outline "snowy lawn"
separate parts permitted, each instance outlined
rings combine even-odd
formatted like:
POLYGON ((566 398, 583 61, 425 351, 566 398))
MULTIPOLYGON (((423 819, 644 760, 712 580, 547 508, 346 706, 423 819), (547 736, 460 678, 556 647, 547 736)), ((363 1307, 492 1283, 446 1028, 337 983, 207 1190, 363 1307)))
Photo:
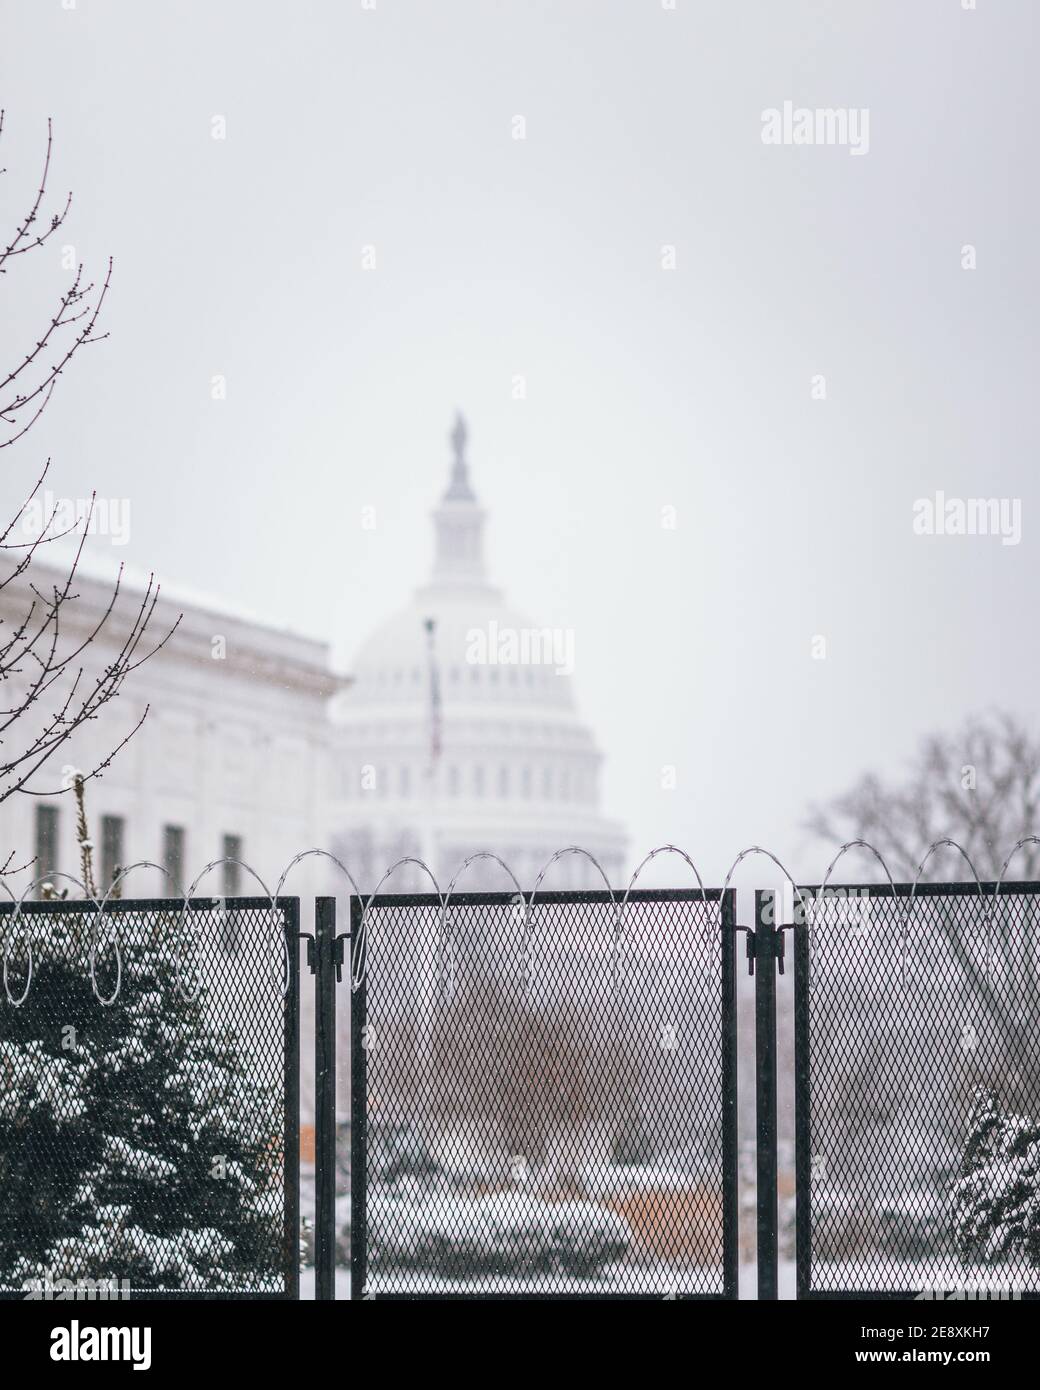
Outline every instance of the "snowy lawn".
MULTIPOLYGON (((335 1274, 335 1296, 337 1300, 349 1300, 351 1295, 351 1276, 349 1268, 337 1267, 335 1274)), ((300 1273, 300 1299, 313 1301, 315 1297, 315 1270, 311 1268, 303 1268, 300 1273)))

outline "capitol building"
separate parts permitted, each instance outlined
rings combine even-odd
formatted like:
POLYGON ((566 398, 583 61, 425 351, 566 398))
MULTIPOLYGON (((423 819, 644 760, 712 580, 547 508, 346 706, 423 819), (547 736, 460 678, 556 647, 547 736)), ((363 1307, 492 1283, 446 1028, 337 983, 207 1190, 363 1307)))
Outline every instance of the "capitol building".
MULTIPOLYGON (((452 432, 453 456, 448 486, 435 512, 433 573, 405 609, 378 627, 361 647, 352 673, 334 671, 330 645, 165 582, 154 622, 158 634, 180 619, 174 638, 133 674, 124 694, 79 729, 56 761, 88 769, 101 765, 148 711, 146 720, 87 792, 101 892, 122 867, 144 861, 161 869, 136 869, 124 892, 181 896, 207 863, 217 862, 197 891, 231 896, 272 890, 295 854, 315 847, 338 856, 367 895, 391 865, 407 855, 429 864, 443 890, 468 855, 491 850, 506 862, 527 890, 555 850, 577 844, 594 856, 615 888, 622 882, 626 835, 599 811, 601 755, 577 711, 572 686, 573 634, 535 629, 487 578, 484 555, 485 516, 471 485, 462 420, 452 432)), ((29 780, 27 792, 0 800, 0 858, 26 867, 6 879, 9 890, 37 896, 44 876, 79 873, 74 807, 60 789, 63 769, 46 763, 29 780)), ((114 568, 88 568, 85 556, 76 570, 76 598, 62 609, 65 639, 80 648, 85 680, 115 660, 149 580, 126 569, 111 616, 114 568)), ((0 588, 0 623, 15 631, 34 599, 30 581, 45 592, 69 574, 43 547, 26 574, 12 573, 0 588)), ((283 889, 288 894, 347 893, 349 884, 327 858, 309 857, 295 866, 283 889)), ((545 888, 603 887, 602 879, 584 856, 565 855, 550 869, 545 888)), ((508 875, 489 859, 469 867, 458 889, 512 889, 508 875)), ((385 892, 433 891, 428 876, 406 864, 385 883, 385 892)))
MULTIPOLYGON (((281 891, 301 897, 302 927, 309 929, 313 894, 337 894, 345 922, 348 883, 326 855, 338 856, 367 896, 396 861, 409 856, 430 865, 443 892, 468 856, 488 850, 506 862, 525 891, 557 850, 577 844, 594 856, 614 888, 625 886, 626 833, 600 811, 601 752, 579 717, 572 688, 573 634, 538 629, 509 606, 485 570, 483 513, 471 482, 462 420, 452 432, 453 457, 447 489, 435 510, 433 572, 405 609, 378 626, 362 645, 351 673, 335 671, 329 643, 282 628, 210 596, 164 583, 154 622, 157 636, 180 618, 172 639, 134 672, 119 700, 110 702, 17 792, 0 800, 0 881, 6 896, 42 896, 45 881, 81 897, 75 805, 61 792, 68 766, 105 771, 87 785, 87 808, 99 893, 123 875, 123 896, 184 896, 198 878, 198 895, 262 895, 275 889, 295 855, 322 850, 295 863, 281 891)), ((150 578, 125 569, 113 602, 114 568, 102 563, 76 567, 75 598, 62 607, 63 635, 90 680, 115 661, 150 578)), ((68 566, 42 548, 27 572, 0 555, 0 623, 12 631, 25 621, 35 593, 68 583, 68 566)), ((596 867, 583 855, 565 854, 545 878, 545 890, 604 887, 596 867)), ((457 890, 514 891, 508 874, 489 858, 470 864, 457 890)), ((406 863, 386 880, 383 892, 432 892, 430 877, 406 863)), ((307 1097, 313 1050, 305 1044, 301 1059, 307 1097)), ((303 1029, 311 1032, 311 992, 303 991, 303 1029)), ((345 1010, 339 1021, 342 1048, 347 1049, 345 1010)))
MULTIPOLYGON (((470 476, 465 422, 459 417, 451 436, 453 458, 447 488, 433 513, 434 549, 432 572, 404 609, 377 627, 357 653, 349 686, 331 701, 338 778, 328 810, 334 850, 369 892, 389 866, 408 856, 424 861, 445 889, 467 857, 484 850, 500 856, 527 890, 557 849, 577 844, 595 858, 614 887, 622 880, 626 847, 625 830, 600 812, 601 753, 578 712, 573 689, 573 634, 540 628, 510 606, 488 576, 484 543, 486 514, 477 499, 470 476)), ((546 877, 545 888, 603 888, 603 879, 584 855, 562 855, 546 877)), ((510 890, 509 876, 489 858, 471 863, 459 881, 459 890, 510 890)), ((386 891, 429 891, 430 881, 417 866, 405 864, 386 883, 386 891)))

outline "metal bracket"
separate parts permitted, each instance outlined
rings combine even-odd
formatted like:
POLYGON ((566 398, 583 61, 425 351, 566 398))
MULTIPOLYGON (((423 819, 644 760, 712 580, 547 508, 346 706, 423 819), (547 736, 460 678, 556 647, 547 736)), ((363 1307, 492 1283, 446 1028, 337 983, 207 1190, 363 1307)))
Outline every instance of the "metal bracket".
POLYGON ((784 932, 794 928, 790 923, 773 928, 761 927, 756 931, 750 928, 737 927, 747 933, 746 948, 746 955, 748 962, 748 974, 753 976, 755 972, 755 960, 771 960, 777 961, 777 970, 780 975, 785 974, 785 943, 784 932))
POLYGON ((316 959, 316 944, 314 936, 310 933, 305 932, 301 932, 296 934, 299 940, 304 940, 307 942, 306 951, 306 962, 311 974, 316 973, 317 966, 316 959))
MULTIPOLYGON (((332 939, 331 945, 331 959, 330 964, 335 967, 337 981, 341 983, 344 960, 344 941, 349 939, 349 933, 343 933, 332 939)), ((312 974, 317 974, 321 945, 311 933, 298 933, 299 938, 307 941, 306 956, 307 964, 312 974)))
POLYGON ((332 942, 332 962, 335 967, 337 983, 342 981, 342 971, 345 960, 345 941, 350 940, 350 932, 345 932, 337 935, 332 942))
POLYGON ((755 931, 751 928, 744 926, 736 925, 733 929, 738 932, 743 932, 746 934, 745 939, 745 955, 748 962, 748 975, 753 977, 754 971, 755 945, 755 931))

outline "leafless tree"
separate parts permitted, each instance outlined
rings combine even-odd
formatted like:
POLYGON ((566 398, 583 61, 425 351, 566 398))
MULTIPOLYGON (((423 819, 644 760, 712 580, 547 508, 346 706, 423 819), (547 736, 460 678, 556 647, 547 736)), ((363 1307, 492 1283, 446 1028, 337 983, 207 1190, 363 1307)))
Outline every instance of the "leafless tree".
POLYGON ((453 1002, 438 1012, 433 1032, 428 1089, 440 1122, 450 1131, 460 1124, 485 1140, 485 1156, 497 1150, 499 1172, 519 1157, 544 1179, 550 1171, 555 1182, 579 1182, 585 1165, 609 1161, 626 1123, 630 1123, 638 1094, 639 1059, 627 1031, 613 1015, 608 1002, 563 994, 534 1004, 514 981, 506 980, 485 961, 453 1002))
MULTIPOLYGON (((127 677, 168 641, 177 623, 154 643, 148 634, 160 590, 152 577, 127 622, 121 620, 114 638, 111 621, 121 589, 122 565, 104 611, 74 640, 67 636, 72 609, 77 600, 76 577, 93 512, 93 495, 85 516, 65 530, 56 529, 57 504, 35 536, 19 542, 28 508, 39 495, 50 466, 49 458, 38 469, 35 484, 0 534, 0 591, 25 597, 13 620, 0 620, 0 803, 17 793, 55 795, 72 790, 72 780, 45 792, 28 788, 31 779, 83 725, 96 718, 102 707, 117 698, 127 677), (31 566, 41 546, 70 534, 79 538, 58 583, 36 585, 31 566), (88 676, 83 665, 89 647, 103 635, 112 648, 88 676)), ((7 449, 26 435, 51 401, 58 382, 77 353, 108 335, 98 332, 98 320, 112 277, 111 259, 100 286, 85 279, 81 264, 31 345, 8 372, 0 371, 0 449, 7 449)), ((44 213, 52 150, 50 120, 41 182, 27 211, 0 252, 0 275, 7 275, 19 264, 17 258, 42 247, 64 223, 71 207, 71 192, 58 212, 44 213)), ((85 782, 99 775, 143 723, 148 709, 111 751, 80 776, 85 782)), ((17 853, 12 850, 4 857, 0 850, 0 874, 10 870, 17 853)), ((4 133, 4 113, 0 110, 0 142, 4 133)))
MULTIPOLYGON (((816 963, 815 1035, 820 1056, 834 1055, 835 1075, 818 1087, 832 1133, 848 1128, 846 1151, 856 1152, 854 1135, 897 1122, 914 1130, 912 1071, 916 1068, 922 1090, 944 1098, 932 1110, 950 1121, 980 1082, 997 1087, 1009 1104, 1034 1105, 1039 1084, 1029 1024, 1040 996, 1040 917, 1032 898, 1014 895, 1014 880, 1040 877, 1040 845, 1024 844, 1010 867, 995 914, 989 890, 978 900, 968 866, 952 848, 941 849, 929 861, 925 877, 964 880, 970 891, 952 898, 918 898, 907 931, 927 942, 926 981, 907 1020, 892 1011, 893 977, 879 973, 873 951, 866 969, 854 964, 864 958, 839 948, 816 963), (903 1083, 887 1088, 878 1083, 898 1065, 903 1083), (971 1048, 960 1046, 960 1027, 971 1028, 971 1048), (858 971, 857 987, 849 988, 849 975, 858 971), (833 983, 826 978, 830 967, 838 973, 833 983), (872 1113, 867 1100, 882 1108, 872 1113)), ((913 881, 930 844, 947 837, 965 849, 982 881, 995 881, 1017 842, 1040 832, 1040 743, 1011 714, 993 712, 970 718, 955 732, 925 739, 904 782, 893 786, 870 774, 827 806, 814 808, 807 826, 829 848, 860 837, 882 853, 895 880, 913 881)), ((895 915, 877 918, 880 948, 891 952, 900 938, 895 915)), ((880 867, 864 853, 856 862, 854 881, 882 879, 880 867)))
MULTIPOLYGON (((913 878, 929 845, 946 836, 960 844, 971 858, 981 878, 996 879, 1006 856, 1018 840, 1038 832, 1040 817, 1040 744, 1012 715, 997 712, 971 718, 954 734, 935 734, 924 741, 904 783, 888 786, 876 775, 866 775, 852 789, 825 806, 812 809, 807 828, 830 847, 858 837, 867 840, 884 856, 895 878, 913 878)), ((1011 872, 1017 878, 1035 878, 1040 867, 1040 846, 1031 843, 1018 852, 1011 872)))

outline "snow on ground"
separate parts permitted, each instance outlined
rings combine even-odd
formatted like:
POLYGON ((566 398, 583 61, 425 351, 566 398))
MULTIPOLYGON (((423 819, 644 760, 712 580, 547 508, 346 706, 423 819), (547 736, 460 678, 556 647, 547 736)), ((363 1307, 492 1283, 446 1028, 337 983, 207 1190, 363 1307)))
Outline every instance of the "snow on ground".
MULTIPOLYGON (((778 1293, 781 1300, 796 1299, 796 1270, 794 1260, 780 1260, 778 1264, 778 1293)), ((739 1296, 741 1300, 757 1300, 757 1266, 752 1263, 740 1266, 738 1278, 739 1296)))
POLYGON ((876 1257, 872 1260, 865 1257, 862 1264, 854 1261, 832 1262, 815 1261, 813 1268, 813 1287, 821 1291, 838 1290, 904 1289, 910 1298, 920 1291, 951 1293, 959 1290, 1040 1291, 1040 1269, 1025 1269, 1020 1266, 961 1266, 950 1257, 928 1261, 902 1261, 876 1257))
MULTIPOLYGON (((901 1282, 908 1290, 907 1298, 913 1298, 915 1290, 930 1289, 951 1294, 957 1290, 949 1286, 949 1270, 927 1265, 904 1263, 892 1269, 897 1287, 901 1282)), ((417 1274, 413 1276, 398 1275, 392 1280, 394 1292, 494 1292, 496 1284, 485 1279, 470 1288, 458 1281, 438 1280, 417 1274)), ((853 1266, 830 1265, 818 1270, 817 1287, 863 1286, 871 1282, 868 1273, 853 1266)), ((973 1289, 991 1288, 997 1290, 1008 1287, 1008 1274, 1001 1276, 992 1270, 960 1278, 958 1286, 973 1289)), ((603 1280, 586 1281, 558 1276, 551 1281, 552 1292, 604 1292, 603 1280)), ((782 1260, 778 1266, 780 1300, 794 1300, 796 1291, 796 1274, 794 1261, 782 1260)), ((741 1265, 739 1276, 740 1299, 755 1300, 757 1296, 757 1270, 753 1264, 741 1265)), ((349 1300, 351 1292, 350 1270, 337 1267, 336 1274, 336 1300, 349 1300)), ((300 1298, 306 1300, 314 1300, 314 1269, 303 1269, 300 1276, 300 1298)), ((505 1279, 500 1282, 503 1291, 517 1291, 516 1279, 505 1279)), ((545 1281, 533 1281, 528 1291, 537 1293, 539 1282, 545 1288, 545 1281)), ((1032 1288, 1040 1287, 1039 1272, 1032 1288)), ((663 1298, 668 1291, 662 1286, 660 1292, 663 1298)), ((1023 1287, 1020 1273, 1019 1278, 1016 1287, 1023 1287)), ((624 1286, 632 1287, 629 1279, 624 1286)))
MULTIPOLYGON (((398 1294, 469 1294, 473 1295, 523 1292, 533 1294, 544 1292, 549 1299, 555 1294, 595 1294, 626 1292, 637 1294, 657 1293, 662 1299, 676 1292, 693 1291, 711 1287, 714 1271, 705 1271, 702 1280, 688 1270, 670 1286, 668 1280, 656 1272, 652 1275, 620 1265, 604 1271, 603 1278, 583 1279, 558 1273, 524 1280, 512 1275, 498 1277, 484 1276, 470 1281, 445 1279, 420 1271, 401 1271, 373 1276, 371 1286, 374 1291, 398 1294)), ((336 1299, 345 1301, 351 1297, 351 1278, 349 1269, 339 1267, 336 1271, 336 1299)), ((300 1300, 313 1300, 315 1295, 315 1271, 305 1267, 300 1274, 300 1300)), ((753 1274, 748 1281, 749 1294, 743 1291, 746 1271, 742 1271, 742 1296, 754 1298, 755 1284, 753 1274)), ((791 1266, 790 1295, 783 1292, 781 1296, 793 1296, 794 1284, 793 1266, 791 1266)))
MULTIPOLYGON (((671 1293, 697 1290, 710 1287, 713 1272, 706 1270, 702 1280, 688 1270, 670 1286, 668 1280, 656 1272, 652 1275, 620 1265, 606 1270, 601 1278, 585 1279, 559 1274, 520 1280, 514 1275, 481 1277, 470 1281, 445 1279, 420 1271, 400 1271, 372 1277, 371 1286, 374 1291, 401 1294, 467 1293, 473 1295, 523 1292, 533 1294, 544 1292, 549 1299, 555 1294, 597 1294, 623 1292, 638 1294, 657 1293, 663 1300, 671 1293)), ((300 1300, 314 1300, 315 1276, 313 1268, 305 1268, 300 1273, 300 1300)), ((351 1281, 349 1268, 336 1268, 336 1299, 350 1299, 351 1281)), ((754 1277, 749 1282, 751 1293, 745 1296, 754 1297, 754 1277)), ((792 1297, 794 1285, 792 1265, 790 1284, 792 1297)))
MULTIPOLYGON (((349 1300, 351 1296, 351 1274, 349 1268, 337 1267, 335 1274, 335 1296, 337 1300, 349 1300)), ((303 1268, 300 1272, 300 1299, 313 1301, 315 1297, 315 1272, 313 1268, 303 1268)))

